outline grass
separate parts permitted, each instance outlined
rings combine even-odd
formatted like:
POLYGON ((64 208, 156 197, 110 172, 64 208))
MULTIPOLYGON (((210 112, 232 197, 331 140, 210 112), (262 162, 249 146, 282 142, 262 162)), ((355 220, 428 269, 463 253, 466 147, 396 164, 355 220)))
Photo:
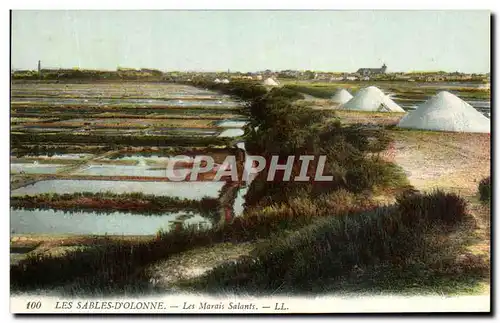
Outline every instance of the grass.
MULTIPOLYGON (((197 247, 210 246, 216 243, 227 242, 240 243, 265 238, 284 231, 295 230, 317 218, 327 213, 317 213, 318 208, 311 202, 299 199, 278 207, 272 207, 258 211, 236 218, 231 222, 205 230, 200 230, 188 227, 181 231, 159 232, 156 241, 131 243, 118 241, 68 253, 63 257, 52 257, 48 255, 42 255, 32 256, 11 267, 11 285, 14 290, 28 290, 39 287, 62 286, 72 281, 77 282, 82 289, 115 292, 125 285, 132 284, 145 277, 141 276, 145 267, 154 262, 197 247)), ((352 194, 347 193, 353 204, 349 205, 338 203, 339 199, 346 200, 344 192, 341 196, 330 195, 324 199, 324 205, 330 205, 330 212, 343 212, 351 207, 360 209, 370 204, 367 200, 356 199, 352 194)))
POLYGON ((25 144, 20 144, 15 146, 11 146, 11 156, 21 157, 25 157, 29 158, 38 156, 43 155, 47 155, 50 157, 59 154, 88 153, 91 154, 103 153, 112 149, 108 146, 104 145, 75 144, 71 145, 66 144, 33 144, 27 143, 25 144))
POLYGON ((321 86, 307 85, 309 86, 302 85, 298 85, 286 84, 285 88, 296 91, 302 93, 310 95, 314 97, 328 99, 332 97, 335 93, 337 89, 329 86, 325 87, 326 86, 321 86))
POLYGON ((391 92, 395 92, 400 99, 411 100, 424 100, 435 94, 439 91, 445 90, 451 92, 464 99, 489 100, 491 97, 490 90, 478 88, 450 85, 444 82, 439 87, 435 86, 421 86, 418 84, 401 81, 380 81, 358 82, 308 82, 286 81, 285 87, 319 98, 329 99, 333 96, 337 89, 342 88, 346 88, 353 94, 361 88, 369 86, 376 86, 391 92))
POLYGON ((227 145, 232 139, 216 137, 177 136, 161 135, 163 136, 146 136, 142 135, 132 136, 105 135, 91 134, 78 135, 74 134, 11 134, 11 146, 16 147, 22 145, 39 143, 44 145, 51 144, 106 144, 115 147, 116 145, 135 146, 160 146, 171 145, 178 146, 188 145, 205 146, 213 145, 220 146, 227 145))
POLYGON ((217 213, 219 205, 217 199, 205 197, 200 200, 193 200, 174 197, 150 195, 141 193, 135 193, 117 194, 110 192, 99 193, 83 192, 68 194, 57 194, 49 193, 32 196, 12 196, 10 200, 12 209, 26 209, 30 210, 45 209, 73 211, 93 211, 99 213, 112 213, 117 211, 121 212, 145 215, 161 215, 167 212, 187 210, 200 212, 204 214, 217 213))
POLYGON ((175 119, 171 120, 155 119, 132 119, 122 118, 115 120, 106 118, 102 119, 84 118, 86 119, 69 120, 65 121, 36 123, 30 124, 25 124, 25 126, 29 126, 41 128, 78 127, 88 126, 92 128, 140 128, 157 127, 204 128, 216 128, 212 120, 202 119, 175 119))
POLYGON ((484 178, 479 182, 478 189, 480 197, 480 200, 484 202, 490 202, 491 200, 491 176, 484 178))
MULTIPOLYGON (((456 280, 453 274, 457 269, 455 259, 441 258, 435 263, 428 250, 436 247, 437 242, 427 239, 435 231, 453 232, 457 226, 472 220, 465 212, 465 202, 456 195, 437 192, 432 194, 412 195, 400 199, 396 205, 368 211, 326 217, 285 237, 272 240, 254 252, 253 257, 246 257, 234 263, 228 263, 217 267, 202 277, 183 283, 184 287, 194 291, 201 290, 218 293, 223 293, 228 291, 242 293, 277 293, 338 292, 347 287, 366 291, 371 289, 396 290, 400 291, 417 287, 435 287, 446 281, 444 290, 450 292, 457 289, 447 287, 455 280, 463 285, 459 288, 474 288, 476 283, 487 276, 488 266, 482 258, 472 258, 459 269, 467 271, 469 283, 464 283, 465 275, 456 280)), ((451 255, 456 255, 457 249, 451 255)))

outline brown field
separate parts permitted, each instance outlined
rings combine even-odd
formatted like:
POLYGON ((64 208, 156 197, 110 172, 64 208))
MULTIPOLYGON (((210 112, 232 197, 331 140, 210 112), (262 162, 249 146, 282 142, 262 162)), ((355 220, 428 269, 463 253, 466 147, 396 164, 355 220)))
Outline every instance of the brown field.
POLYGON ((396 156, 395 161, 405 169, 411 182, 417 189, 426 190, 439 187, 458 191, 465 194, 471 194, 477 191, 478 182, 484 177, 489 176, 491 168, 490 135, 479 133, 461 133, 399 130, 391 132, 396 140, 396 156))
POLYGON ((373 112, 355 111, 339 110, 335 110, 335 115, 341 119, 343 123, 348 124, 378 125, 383 126, 394 125, 398 123, 400 119, 404 116, 404 113, 373 112))
POLYGON ((195 88, 191 86, 169 83, 147 83, 139 81, 137 82, 132 81, 124 82, 110 81, 72 82, 72 84, 23 81, 17 81, 12 84, 12 95, 31 94, 44 95, 48 96, 52 94, 58 97, 67 95, 76 96, 90 96, 94 97, 107 96, 130 96, 160 98, 170 95, 181 94, 190 94, 194 95, 201 94, 205 95, 209 94, 216 95, 216 93, 195 88))
POLYGON ((45 128, 70 127, 83 127, 87 126, 95 128, 112 128, 117 127, 136 128, 159 127, 175 127, 198 128, 208 128, 212 127, 213 120, 197 119, 174 119, 170 120, 156 119, 123 119, 119 118, 115 119, 106 118, 100 119, 88 118, 90 119, 77 119, 54 122, 32 123, 26 123, 25 126, 29 126, 45 128))

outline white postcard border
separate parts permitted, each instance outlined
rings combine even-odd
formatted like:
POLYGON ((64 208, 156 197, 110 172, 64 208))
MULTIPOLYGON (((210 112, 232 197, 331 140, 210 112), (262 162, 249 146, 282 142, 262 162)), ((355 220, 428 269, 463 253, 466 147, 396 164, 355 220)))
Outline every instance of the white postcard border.
MULTIPOLYGON (((95 9, 136 9, 140 8, 149 9, 158 9, 177 8, 181 6, 186 9, 214 9, 235 8, 244 9, 245 4, 247 9, 313 9, 364 9, 369 8, 380 9, 489 9, 497 11, 498 1, 485 1, 481 0, 440 2, 424 0, 416 1, 380 1, 376 2, 355 0, 334 3, 323 1, 291 1, 273 2, 256 0, 252 1, 241 1, 236 6, 234 1, 213 0, 208 2, 202 0, 194 1, 122 1, 118 2, 106 0, 68 1, 44 1, 43 5, 38 1, 17 1, 2 1, 2 16, 7 19, 7 9, 67 9, 71 8, 78 9, 90 8, 95 9)), ((350 304, 356 312, 373 309, 373 305, 385 299, 385 304, 379 303, 387 309, 388 304, 405 311, 416 311, 424 306, 431 306, 424 312, 429 312, 429 308, 440 306, 443 310, 445 302, 449 307, 449 311, 454 312, 453 308, 461 307, 461 311, 472 308, 484 310, 486 296, 470 296, 448 298, 434 297, 409 298, 397 297, 389 299, 377 296, 352 300, 348 300, 340 298, 327 298, 319 300, 315 300, 317 312, 322 313, 335 312, 336 304, 350 304), (363 306, 359 305, 363 299, 363 306)), ((5 116, 1 119, 4 123, 2 128, 4 140, 0 141, 6 157, 0 160, 4 178, 2 182, 2 205, 8 205, 9 199, 8 173, 9 163, 6 152, 9 147, 9 142, 5 139, 9 137, 8 109, 4 109, 5 116)), ((20 311, 28 299, 39 299, 35 296, 10 298, 9 292, 9 271, 5 265, 2 269, 5 275, 1 283, 5 298, 2 303, 6 308, 11 300, 10 306, 15 312, 20 311)), ((7 65, 9 51, 3 50, 4 64, 0 67, 2 74, 2 102, 9 104, 9 81, 6 76, 9 71, 7 65)), ((312 300, 299 298, 291 303, 290 308, 298 309, 302 313, 307 310, 305 305, 312 300)), ((2 19, 0 34, 5 45, 9 40, 9 28, 6 19, 2 19)), ((2 217, 4 232, 8 234, 9 221, 7 216, 2 217)), ((58 300, 45 295, 41 300, 47 304, 58 300)), ((188 299, 193 296, 172 296, 174 300, 188 299)), ((5 260, 8 254, 7 243, 2 251, 5 260)), ((292 301, 292 298, 275 298, 284 302, 292 301)), ((1 313, 7 313, 7 308, 1 313)), ((495 40, 499 37, 495 34, 495 40)), ((10 315, 9 320, 14 318, 10 315)), ((385 321, 385 318, 378 318, 385 321)))

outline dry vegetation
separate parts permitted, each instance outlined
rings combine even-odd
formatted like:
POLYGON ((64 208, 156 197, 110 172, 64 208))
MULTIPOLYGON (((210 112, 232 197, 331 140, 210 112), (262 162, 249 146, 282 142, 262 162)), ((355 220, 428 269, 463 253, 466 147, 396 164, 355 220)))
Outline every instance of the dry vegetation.
POLYGON ((161 127, 186 128, 214 128, 213 121, 204 119, 173 119, 164 120, 160 118, 148 119, 139 119, 127 118, 113 119, 109 118, 101 119, 94 119, 90 118, 88 119, 81 119, 67 120, 48 123, 50 122, 25 123, 24 126, 38 127, 43 128, 72 127, 85 127, 87 126, 93 128, 138 128, 161 127))

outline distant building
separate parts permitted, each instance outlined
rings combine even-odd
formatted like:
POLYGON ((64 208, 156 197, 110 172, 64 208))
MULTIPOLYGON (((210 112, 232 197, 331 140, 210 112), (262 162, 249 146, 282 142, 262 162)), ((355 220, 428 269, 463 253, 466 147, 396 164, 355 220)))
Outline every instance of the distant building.
POLYGON ((385 64, 380 68, 362 68, 358 69, 356 73, 361 75, 364 76, 368 76, 372 75, 383 74, 386 72, 387 67, 385 64))
POLYGON ((355 81, 359 79, 355 76, 346 76, 345 78, 344 76, 344 80, 349 81, 355 81))

